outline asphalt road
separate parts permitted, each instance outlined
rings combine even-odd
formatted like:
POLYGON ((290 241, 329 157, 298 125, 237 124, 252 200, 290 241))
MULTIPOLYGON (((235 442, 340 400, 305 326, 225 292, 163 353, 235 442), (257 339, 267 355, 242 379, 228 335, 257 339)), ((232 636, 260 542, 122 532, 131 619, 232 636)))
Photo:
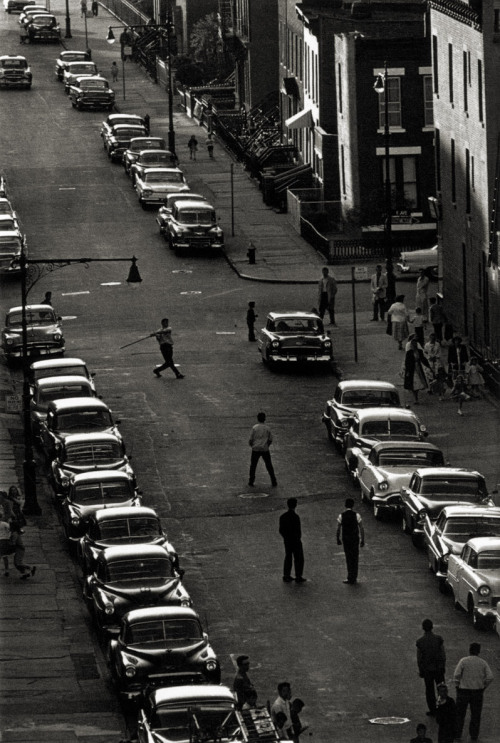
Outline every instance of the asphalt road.
MULTIPOLYGON (((255 346, 246 341, 245 313, 248 300, 255 299, 260 321, 268 310, 286 308, 309 309, 316 301, 311 286, 269 286, 241 281, 223 259, 176 258, 159 236, 153 213, 142 211, 122 168, 107 161, 98 131, 105 114, 73 111, 53 73, 57 46, 18 47, 17 16, 4 17, 0 31, 2 51, 27 53, 35 75, 32 91, 1 91, 0 148, 14 203, 29 237, 30 258, 137 257, 143 283, 134 290, 125 285, 128 263, 103 263, 65 268, 42 278, 29 296, 35 302, 51 289, 55 306, 64 319, 67 355, 82 356, 96 374, 97 389, 119 419, 145 501, 163 516, 186 570, 185 582, 220 657, 226 683, 234 676, 233 657, 245 651, 252 659, 251 676, 262 702, 274 698, 277 681, 291 680, 294 694, 307 702, 302 716, 318 741, 407 741, 418 722, 426 720, 423 682, 417 677, 414 646, 423 617, 430 616, 445 639, 449 659, 447 677, 477 635, 465 614, 455 612, 451 598, 440 595, 423 553, 416 550, 397 524, 375 522, 367 508, 358 503, 367 531, 358 587, 344 586, 344 555, 334 542, 335 520, 347 495, 359 496, 346 479, 342 461, 327 440, 320 420, 323 404, 334 388, 336 379, 329 373, 272 373, 261 364, 255 346), (303 528, 307 584, 282 584, 282 546, 277 530, 278 517, 290 495, 298 496, 303 528), (273 455, 279 486, 270 491, 266 470, 259 469, 255 489, 248 489, 249 431, 258 410, 265 409, 275 436, 273 455), (151 371, 160 358, 154 338, 121 351, 119 347, 152 332, 167 315, 174 329, 175 358, 186 379, 178 381, 168 371, 158 380, 151 371), (368 719, 388 716, 410 718, 404 726, 375 726, 368 719)), ((451 408, 441 409, 425 400, 420 412, 431 433, 430 439, 444 448, 451 463, 482 469, 492 489, 498 482, 498 411, 482 401, 463 426, 451 408)), ((397 380, 400 358, 380 326, 369 325, 369 296, 358 296, 360 364, 354 365, 350 335, 351 299, 347 290, 339 294, 336 355, 344 372, 397 380)), ((500 665, 499 639, 494 633, 480 633, 480 642, 498 681, 487 691, 481 741, 498 742, 500 723, 498 688, 500 665)), ((16 282, 2 286, 1 311, 20 302, 16 282)), ((194 190, 203 186, 195 164, 180 162, 194 190)), ((107 69, 106 50, 97 48, 93 59, 107 69)), ((438 737, 431 719, 430 734, 438 737)))

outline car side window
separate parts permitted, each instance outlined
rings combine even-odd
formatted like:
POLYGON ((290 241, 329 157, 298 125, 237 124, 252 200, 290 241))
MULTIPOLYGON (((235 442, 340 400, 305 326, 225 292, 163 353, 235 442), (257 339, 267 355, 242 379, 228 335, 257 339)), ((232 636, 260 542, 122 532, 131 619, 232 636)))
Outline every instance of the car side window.
POLYGON ((478 557, 477 552, 473 551, 475 550, 470 549, 469 553, 468 558, 466 561, 469 566, 475 570, 478 566, 478 557))
POLYGON ((468 545, 465 545, 462 551, 462 556, 461 554, 462 560, 466 563, 468 563, 468 561, 471 549, 468 545))
POLYGON ((274 332, 275 330, 275 324, 273 320, 269 319, 268 318, 266 325, 266 329, 269 331, 274 332))
POLYGON ((339 387, 337 387, 334 394, 334 398, 333 398, 335 402, 340 403, 341 401, 341 391, 339 387))

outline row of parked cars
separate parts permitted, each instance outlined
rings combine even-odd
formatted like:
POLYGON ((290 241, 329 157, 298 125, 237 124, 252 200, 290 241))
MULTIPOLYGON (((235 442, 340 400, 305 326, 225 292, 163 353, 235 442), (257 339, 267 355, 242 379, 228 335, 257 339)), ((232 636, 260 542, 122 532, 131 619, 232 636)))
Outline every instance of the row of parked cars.
MULTIPOLYGON (((25 234, 22 228, 20 220, 14 208, 8 192, 7 179, 3 174, 0 178, 0 277, 14 276, 18 276, 21 270, 20 259, 22 251, 27 255, 27 242, 25 234)), ((2 59, 0 56, 0 66, 2 59)))
POLYGON ((484 629, 495 625, 500 635, 500 508, 495 506, 488 489, 483 475, 477 471, 450 466, 441 450, 427 440, 427 430, 414 412, 402 406, 397 388, 392 384, 380 381, 356 379, 341 381, 331 399, 327 401, 322 417, 329 439, 334 442, 344 458, 346 470, 360 490, 362 500, 372 507, 375 518, 399 517, 405 533, 411 535, 413 543, 427 551, 429 569, 435 574, 439 588, 443 593, 452 593, 457 608, 462 608, 470 614, 474 627, 484 629))

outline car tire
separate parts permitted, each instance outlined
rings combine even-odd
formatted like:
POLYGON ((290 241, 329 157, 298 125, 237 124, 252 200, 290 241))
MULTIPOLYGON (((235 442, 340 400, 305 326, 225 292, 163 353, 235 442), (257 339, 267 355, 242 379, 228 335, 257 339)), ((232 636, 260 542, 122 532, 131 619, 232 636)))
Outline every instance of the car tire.
POLYGON ((402 524, 403 532, 408 535, 412 534, 412 530, 411 525, 408 525, 405 514, 403 511, 402 520, 402 524))
POLYGON ((475 611, 474 604, 473 600, 471 596, 469 596, 467 604, 467 609, 468 613, 471 617, 473 626, 475 630, 481 631, 485 629, 484 619, 475 611))
POLYGON ((440 593, 444 595, 448 594, 450 589, 445 579, 438 579, 438 588, 440 593))
POLYGON ((421 534, 417 534, 414 529, 412 529, 411 536, 412 544, 418 549, 422 549, 423 543, 422 545, 422 540, 423 538, 421 534))
POLYGON ((147 206, 146 202, 145 202, 141 199, 140 198, 140 203, 143 210, 147 210, 148 207, 147 206))
POLYGON ((335 438, 332 431, 332 426, 331 421, 325 421, 325 424, 327 432, 327 436, 329 441, 335 441, 335 438))
POLYGON ((374 504, 373 508, 374 518, 379 521, 383 520, 382 519, 382 512, 383 512, 379 505, 375 504, 374 504))

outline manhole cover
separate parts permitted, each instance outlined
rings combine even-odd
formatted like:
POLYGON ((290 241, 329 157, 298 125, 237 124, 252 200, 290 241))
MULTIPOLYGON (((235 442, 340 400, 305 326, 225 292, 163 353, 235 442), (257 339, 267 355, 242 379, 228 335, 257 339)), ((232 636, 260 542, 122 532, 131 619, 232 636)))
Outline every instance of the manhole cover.
POLYGON ((243 499, 253 499, 269 497, 269 493, 259 492, 249 492, 247 493, 243 493, 238 496, 239 497, 243 499))
POLYGON ((386 725, 397 725, 404 724, 410 722, 410 718, 394 717, 381 717, 377 718, 373 718, 368 721, 373 724, 386 725))

